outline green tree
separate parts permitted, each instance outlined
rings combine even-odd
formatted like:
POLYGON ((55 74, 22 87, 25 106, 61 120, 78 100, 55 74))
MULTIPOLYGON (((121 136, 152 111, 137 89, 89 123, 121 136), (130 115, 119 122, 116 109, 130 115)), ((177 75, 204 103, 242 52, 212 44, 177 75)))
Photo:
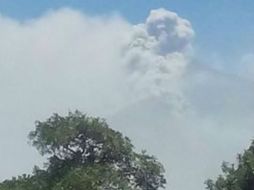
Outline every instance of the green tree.
POLYGON ((222 170, 223 174, 218 177, 215 181, 209 179, 205 182, 206 186, 206 189, 213 190, 253 190, 254 188, 254 141, 253 141, 249 148, 245 150, 243 154, 238 154, 237 158, 237 162, 236 164, 232 164, 225 162, 223 162, 222 166, 222 170))
POLYGON ((36 189, 47 190, 126 190, 156 190, 160 188, 164 188, 166 181, 164 177, 164 170, 162 164, 153 156, 148 155, 145 151, 138 153, 134 151, 134 148, 129 138, 123 136, 121 133, 109 128, 104 119, 90 117, 78 111, 73 113, 71 112, 66 116, 62 116, 55 114, 45 121, 37 121, 34 131, 30 132, 29 137, 32 145, 35 146, 42 155, 47 157, 48 160, 45 165, 45 169, 35 168, 32 176, 23 176, 19 181, 15 180, 8 180, 0 184, 0 190, 14 189, 13 186, 21 187, 24 182, 27 190, 32 190, 36 189))

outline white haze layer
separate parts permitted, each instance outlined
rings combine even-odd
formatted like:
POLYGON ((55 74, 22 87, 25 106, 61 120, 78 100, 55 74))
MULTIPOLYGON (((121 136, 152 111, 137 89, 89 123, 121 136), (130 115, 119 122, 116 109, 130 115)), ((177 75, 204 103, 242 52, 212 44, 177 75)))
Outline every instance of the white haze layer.
MULTIPOLYGON (((192 43, 194 32, 189 21, 180 17, 175 13, 162 9, 152 10, 144 23, 133 25, 117 15, 92 17, 75 10, 63 9, 49 12, 39 18, 22 22, 1 16, 0 21, 0 119, 1 123, 0 130, 0 180, 31 171, 33 165, 44 162, 34 149, 27 144, 27 133, 34 128, 34 120, 44 120, 54 112, 65 114, 69 111, 78 109, 86 113, 107 118, 112 127, 123 132, 131 138, 138 149, 146 149, 157 156, 165 166, 168 183, 167 189, 184 190, 188 189, 193 190, 204 189, 203 181, 207 178, 216 176, 219 172, 219 166, 223 160, 233 161, 235 154, 247 147, 252 137, 254 119, 253 115, 254 107, 254 85, 250 81, 220 73, 211 69, 207 66, 193 62, 193 50, 192 43)), ((243 69, 241 74, 245 76, 245 71, 249 69, 243 69)), ((248 68, 252 67, 248 60, 248 68)))

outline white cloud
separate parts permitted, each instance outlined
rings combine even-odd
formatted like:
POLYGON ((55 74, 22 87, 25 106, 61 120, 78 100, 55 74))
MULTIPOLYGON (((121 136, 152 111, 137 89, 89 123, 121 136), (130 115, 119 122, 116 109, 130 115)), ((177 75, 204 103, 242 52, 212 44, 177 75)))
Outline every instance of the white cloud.
POLYGON ((221 73, 217 73, 203 65, 191 63, 191 42, 194 35, 190 22, 180 17, 175 13, 163 9, 153 10, 144 23, 135 26, 117 16, 95 17, 88 16, 78 11, 67 9, 52 11, 39 18, 22 22, 1 16, 0 21, 0 84, 1 88, 0 101, 0 118, 1 122, 0 133, 0 146, 1 152, 0 163, 6 163, 0 165, 0 179, 28 171, 34 164, 40 160, 33 148, 26 145, 26 135, 33 127, 33 122, 38 119, 42 120, 49 116, 52 112, 65 113, 70 109, 77 109, 95 115, 107 117, 112 126, 129 135, 139 147, 147 148, 161 159, 166 166, 169 186, 179 190, 188 188, 195 190, 203 187, 203 179, 218 172, 220 162, 225 159, 232 158, 233 154, 246 145, 250 137, 254 101, 252 100, 253 88, 251 83, 233 78, 221 73), (183 176, 187 183, 181 183, 183 176))
POLYGON ((33 122, 38 119, 44 119, 53 112, 57 112, 64 113, 70 109, 78 109, 95 114, 108 114, 124 103, 123 99, 122 84, 122 71, 120 61, 121 49, 126 42, 125 38, 131 28, 129 24, 118 17, 102 18, 94 18, 88 17, 79 12, 67 9, 57 11, 48 13, 42 17, 34 20, 30 20, 23 23, 3 17, 0 18, 0 84, 1 88, 0 101, 1 125, 0 130, 1 138, 0 142, 1 150, 1 161, 0 174, 1 179, 29 170, 38 157, 31 147, 27 147, 27 134, 33 127, 33 122))

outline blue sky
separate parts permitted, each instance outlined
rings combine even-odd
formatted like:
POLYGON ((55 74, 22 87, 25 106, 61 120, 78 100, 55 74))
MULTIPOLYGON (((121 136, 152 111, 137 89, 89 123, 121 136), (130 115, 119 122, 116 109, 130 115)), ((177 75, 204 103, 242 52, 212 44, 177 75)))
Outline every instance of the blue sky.
POLYGON ((251 53, 254 49, 252 46, 254 39, 254 27, 253 23, 254 17, 254 2, 251 0, 170 0, 99 0, 45 0, 41 1, 27 0, 0 0, 0 11, 3 15, 22 20, 37 17, 50 9, 56 9, 62 7, 69 7, 80 10, 88 14, 108 14, 112 12, 117 12, 132 23, 138 23, 143 21, 147 16, 150 10, 161 7, 177 12, 181 16, 190 20, 196 33, 196 37, 195 41, 196 45, 200 51, 209 53, 227 61, 231 61, 245 53, 251 53))

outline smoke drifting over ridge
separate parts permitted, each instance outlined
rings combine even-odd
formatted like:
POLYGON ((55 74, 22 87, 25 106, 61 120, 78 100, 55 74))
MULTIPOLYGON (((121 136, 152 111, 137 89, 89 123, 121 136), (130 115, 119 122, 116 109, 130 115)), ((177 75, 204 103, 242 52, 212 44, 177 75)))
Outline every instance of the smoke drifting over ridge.
POLYGON ((65 113, 69 110, 79 109, 90 114, 106 117, 115 128, 130 136, 138 147, 146 148, 157 156, 166 166, 169 188, 181 190, 186 189, 203 189, 203 180, 218 173, 220 161, 232 159, 235 153, 239 151, 248 144, 252 130, 254 101, 252 97, 254 90, 252 83, 216 72, 205 65, 198 65, 192 62, 192 42, 194 35, 190 22, 174 13, 164 9, 152 10, 146 21, 134 26, 119 16, 97 17, 88 16, 78 11, 67 9, 62 9, 50 12, 37 19, 21 22, 0 16, 0 84, 1 88, 0 101, 1 136, 0 141, 1 158, 0 175, 1 179, 29 171, 34 164, 34 160, 41 161, 34 150, 26 144, 26 135, 33 127, 33 121, 44 119, 53 112, 65 113), (186 181, 185 185, 181 182, 182 178, 186 181))
MULTIPOLYGON (((2 53, 1 62, 8 66, 3 65, 2 72, 8 73, 8 77, 13 74, 20 78, 21 86, 29 82, 35 82, 32 86, 45 85, 46 79, 56 86, 70 85, 66 89, 72 86, 71 82, 76 82, 81 81, 79 85, 88 86, 92 85, 95 89, 104 93, 108 91, 101 86, 108 86, 110 92, 115 89, 120 89, 120 97, 113 97, 111 101, 114 105, 116 100, 124 98, 129 99, 130 94, 125 94, 131 90, 134 98, 141 96, 142 99, 144 94, 153 94, 158 95, 163 92, 177 93, 178 82, 182 75, 189 60, 188 53, 191 48, 191 40, 194 33, 189 22, 179 17, 174 13, 161 9, 151 11, 149 16, 144 24, 133 26, 118 17, 105 18, 101 17, 94 18, 86 16, 76 11, 64 9, 55 12, 51 12, 41 18, 22 23, 2 17, 1 30, 2 53)), ((92 91, 91 97, 95 98, 92 91)), ((14 76, 12 80, 17 80, 14 76)), ((106 96, 110 97, 110 95, 104 94, 106 96)))
POLYGON ((182 19, 175 14, 162 9, 152 11, 146 23, 134 26, 117 16, 101 17, 91 17, 70 9, 62 9, 55 11, 51 11, 39 18, 22 22, 0 16, 0 79, 1 91, 0 100, 1 104, 0 111, 3 124, 0 130, 3 137, 0 144, 3 156, 1 161, 7 162, 1 169, 2 173, 1 178, 26 171, 30 162, 36 158, 36 153, 30 154, 30 148, 26 144, 26 135, 33 127, 32 123, 38 119, 43 119, 53 112, 64 113, 68 110, 78 109, 95 115, 108 116, 130 104, 151 95, 160 95, 162 91, 167 93, 178 94, 178 81, 184 71, 188 59, 184 49, 191 44, 186 42, 186 36, 192 37, 192 29, 188 22, 182 19), (171 47, 162 51, 164 43, 161 39, 170 40, 174 34, 179 47, 173 51, 171 47), (23 155, 23 162, 15 162, 15 158, 20 155, 20 149, 28 153, 23 155), (13 131, 12 137, 8 137, 9 131, 13 131))

